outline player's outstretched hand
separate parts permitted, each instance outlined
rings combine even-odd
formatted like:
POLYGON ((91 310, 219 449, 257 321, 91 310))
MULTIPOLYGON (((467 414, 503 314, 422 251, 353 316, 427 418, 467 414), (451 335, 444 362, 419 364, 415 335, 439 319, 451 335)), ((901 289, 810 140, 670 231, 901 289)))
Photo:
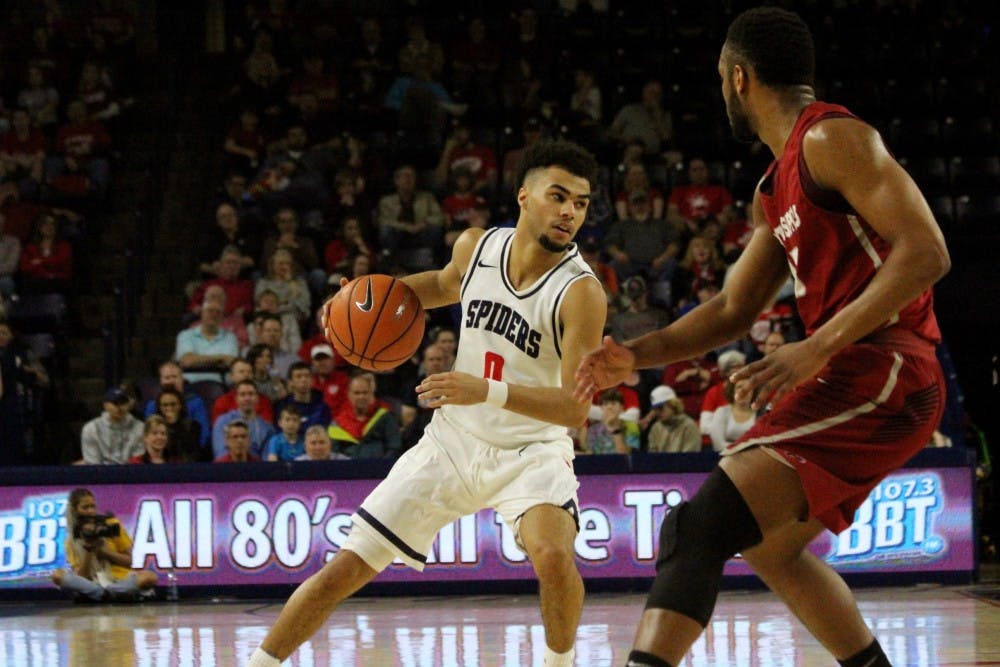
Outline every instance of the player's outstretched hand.
POLYGON ((488 384, 484 378, 475 376, 463 372, 452 371, 428 375, 416 388, 418 400, 427 406, 436 408, 445 405, 469 405, 484 402, 488 392, 488 384))
POLYGON ((632 351, 617 342, 610 336, 604 336, 601 347, 587 354, 582 358, 575 375, 577 383, 573 395, 574 399, 579 401, 589 400, 592 395, 599 390, 618 385, 635 369, 635 357, 632 351))
POLYGON ((782 397, 804 381, 815 375, 826 365, 828 358, 815 350, 810 340, 805 340, 783 345, 767 356, 733 373, 730 378, 734 383, 738 383, 735 399, 742 401, 753 395, 752 409, 758 410, 769 404, 776 404, 782 397))

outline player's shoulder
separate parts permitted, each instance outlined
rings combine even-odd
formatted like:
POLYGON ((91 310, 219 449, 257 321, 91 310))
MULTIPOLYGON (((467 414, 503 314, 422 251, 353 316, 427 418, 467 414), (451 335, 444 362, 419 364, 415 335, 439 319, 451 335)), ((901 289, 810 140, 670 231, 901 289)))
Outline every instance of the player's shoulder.
POLYGON ((453 252, 467 253, 471 256, 475 249, 483 243, 484 239, 488 239, 496 236, 498 232, 502 231, 501 228, 484 229, 480 228, 470 227, 461 232, 455 242, 453 252))
POLYGON ((805 131, 802 137, 803 149, 807 151, 835 151, 851 146, 862 147, 871 145, 873 141, 880 140, 880 135, 877 129, 865 121, 853 115, 833 115, 820 118, 805 131))
POLYGON ((590 268, 584 264, 584 268, 569 276, 562 303, 561 311, 564 315, 568 314, 585 319, 601 314, 598 310, 606 311, 606 297, 603 287, 590 268))

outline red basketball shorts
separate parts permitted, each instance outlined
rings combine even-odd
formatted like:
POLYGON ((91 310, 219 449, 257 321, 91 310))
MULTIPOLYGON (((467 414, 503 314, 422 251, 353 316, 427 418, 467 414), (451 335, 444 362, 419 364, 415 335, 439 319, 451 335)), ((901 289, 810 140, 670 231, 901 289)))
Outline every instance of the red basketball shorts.
POLYGON ((873 334, 835 355, 824 369, 783 398, 742 437, 722 453, 727 456, 756 445, 770 447, 798 472, 809 504, 809 512, 836 534, 851 525, 855 512, 878 482, 901 466, 929 443, 943 412, 946 392, 943 375, 932 345, 908 331, 890 329, 873 334))

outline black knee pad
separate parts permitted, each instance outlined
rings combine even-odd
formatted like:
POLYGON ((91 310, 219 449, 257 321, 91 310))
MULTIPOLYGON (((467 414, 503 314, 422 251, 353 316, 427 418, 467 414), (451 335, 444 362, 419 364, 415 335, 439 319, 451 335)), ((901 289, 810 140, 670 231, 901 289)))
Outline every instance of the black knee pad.
POLYGON ((716 468, 691 500, 680 504, 668 513, 661 526, 659 551, 656 563, 657 575, 647 599, 646 607, 672 610, 691 618, 704 627, 711 617, 726 561, 735 554, 760 542, 762 538, 756 519, 730 479, 720 468, 716 468))

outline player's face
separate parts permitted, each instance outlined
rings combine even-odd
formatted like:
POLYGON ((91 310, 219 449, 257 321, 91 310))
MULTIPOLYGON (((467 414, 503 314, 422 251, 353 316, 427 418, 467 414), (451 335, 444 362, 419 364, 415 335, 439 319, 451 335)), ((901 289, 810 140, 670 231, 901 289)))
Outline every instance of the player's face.
POLYGON ((724 46, 719 62, 718 69, 722 83, 722 94, 725 102, 728 119, 735 139, 742 142, 753 142, 758 135, 753 128, 751 121, 744 104, 734 88, 733 79, 735 72, 734 68, 730 65, 727 55, 727 50, 724 46))
POLYGON ((585 219, 591 191, 588 179, 573 174, 559 167, 549 167, 529 175, 517 196, 523 217, 543 248, 556 254, 565 251, 585 219))

